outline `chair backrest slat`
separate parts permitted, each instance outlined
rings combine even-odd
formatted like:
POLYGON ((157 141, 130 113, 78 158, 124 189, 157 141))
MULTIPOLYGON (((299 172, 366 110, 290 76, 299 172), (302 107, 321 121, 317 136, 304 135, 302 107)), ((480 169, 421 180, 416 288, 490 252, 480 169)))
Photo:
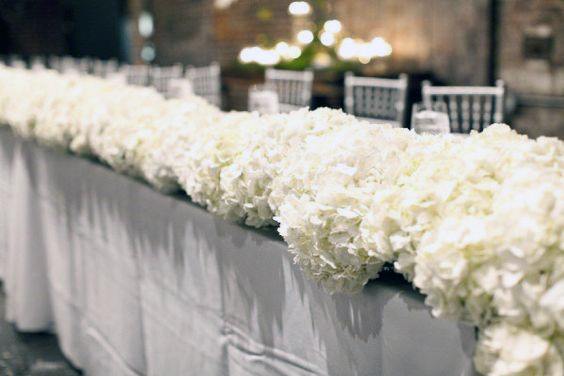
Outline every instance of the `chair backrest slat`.
POLYGON ((312 70, 298 71, 282 70, 270 68, 265 71, 265 79, 266 85, 274 88, 278 95, 280 112, 288 112, 301 108, 310 106, 312 95, 313 74, 312 70))
POLYGON ((398 79, 392 79, 354 76, 352 72, 347 72, 345 76, 345 96, 344 103, 346 112, 367 120, 375 120, 381 122, 388 122, 398 126, 403 126, 405 118, 408 79, 406 74, 401 74, 398 79))
POLYGON ((493 113, 492 111, 494 103, 493 103, 495 99, 492 97, 488 96, 484 97, 484 103, 483 118, 489 120, 493 118, 493 113))
POLYGON ((504 101, 504 82, 501 80, 497 80, 496 83, 496 88, 499 90, 497 96, 496 94, 494 98, 495 102, 495 109, 494 122, 499 123, 503 121, 504 101))
POLYGON ((426 105, 430 107, 433 103, 440 102, 444 102, 447 104, 451 126, 451 130, 455 132, 468 133, 472 130, 482 130, 493 122, 503 122, 505 88, 503 81, 498 80, 495 87, 434 86, 427 81, 423 83, 422 88, 423 100, 426 105))
POLYGON ((481 108, 481 106, 482 100, 486 97, 482 96, 475 96, 472 101, 472 124, 471 128, 475 130, 479 130, 480 126, 480 125, 483 121, 483 117, 482 116, 483 112, 481 108))
POLYGON ((458 103, 458 99, 456 96, 452 96, 442 95, 443 101, 448 101, 449 112, 449 116, 451 120, 452 128, 456 130, 458 132, 460 132, 461 128, 460 119, 460 113, 458 103))
POLYGON ((470 113, 470 96, 466 95, 462 95, 461 98, 461 119, 462 129, 464 133, 468 133, 469 132, 471 127, 470 122, 471 118, 470 113))

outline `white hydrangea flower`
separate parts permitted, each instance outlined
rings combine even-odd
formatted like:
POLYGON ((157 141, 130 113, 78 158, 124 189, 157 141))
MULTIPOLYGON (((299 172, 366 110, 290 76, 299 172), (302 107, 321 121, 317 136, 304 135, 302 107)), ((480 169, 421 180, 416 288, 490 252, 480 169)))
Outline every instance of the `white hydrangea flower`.
POLYGON ((279 223, 279 229, 301 269, 331 292, 357 291, 389 261, 420 290, 435 315, 466 320, 483 329, 475 357, 479 371, 494 375, 561 375, 564 338, 564 142, 551 138, 527 139, 499 123, 467 138, 448 136, 419 136, 409 131, 367 124, 337 110, 323 109, 262 116, 243 112, 224 113, 197 96, 178 100, 166 100, 154 90, 86 76, 62 75, 52 71, 28 71, 0 66, 0 124, 7 124, 23 137, 32 137, 48 145, 99 158, 118 171, 143 178, 156 188, 169 193, 182 187, 193 200, 225 218, 242 221, 256 227, 279 223))
POLYGON ((521 376, 564 376, 564 336, 550 340, 537 335, 529 330, 502 323, 489 326, 480 334, 480 339, 476 351, 475 361, 477 370, 482 373, 493 376, 504 376, 508 375, 521 376))
POLYGON ((329 291, 357 291, 370 279, 375 277, 383 264, 391 259, 391 254, 385 244, 381 245, 378 239, 365 231, 367 225, 363 220, 368 216, 374 193, 395 184, 401 154, 413 135, 407 131, 359 122, 348 116, 349 124, 320 135, 307 137, 299 148, 292 151, 292 158, 288 158, 282 165, 282 174, 274 180, 272 196, 280 201, 276 218, 280 225, 279 229, 299 265, 315 280, 321 282, 329 291))

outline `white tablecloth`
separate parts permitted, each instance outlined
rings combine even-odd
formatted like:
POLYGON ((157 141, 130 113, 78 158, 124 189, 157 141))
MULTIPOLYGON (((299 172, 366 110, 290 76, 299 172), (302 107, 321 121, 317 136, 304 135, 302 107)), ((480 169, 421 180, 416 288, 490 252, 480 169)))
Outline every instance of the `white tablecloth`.
POLYGON ((1 248, 0 263, 8 266, 5 275, 9 318, 23 331, 47 330, 54 324, 63 352, 77 366, 94 375, 434 375, 469 375, 474 373, 471 360, 475 344, 474 329, 459 323, 432 318, 421 296, 400 278, 389 275, 370 284, 358 296, 329 295, 308 280, 292 262, 284 243, 271 231, 257 231, 224 221, 182 198, 161 195, 143 184, 115 173, 100 164, 46 149, 33 143, 16 138, 5 129, 0 129, 1 224, 9 222, 8 247, 1 248))
POLYGON ((11 167, 13 151, 13 142, 11 136, 6 128, 0 126, 0 210, 5 211, 0 217, 0 279, 2 279, 5 271, 7 247, 8 247, 7 240, 8 228, 7 215, 6 211, 8 207, 10 199, 10 187, 11 167))

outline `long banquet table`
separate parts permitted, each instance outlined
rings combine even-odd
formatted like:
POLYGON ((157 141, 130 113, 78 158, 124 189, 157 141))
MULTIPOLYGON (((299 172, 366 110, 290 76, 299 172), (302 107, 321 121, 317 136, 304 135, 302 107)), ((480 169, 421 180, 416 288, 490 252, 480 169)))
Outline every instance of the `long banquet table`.
POLYGON ((472 326, 432 317, 421 296, 399 277, 389 273, 368 285, 357 295, 330 295, 306 278, 292 260, 274 229, 259 231, 225 221, 207 212, 184 197, 162 195, 141 182, 115 173, 99 163, 52 150, 15 136, 6 128, 0 128, 0 269, 7 296, 7 316, 20 331, 56 330, 63 353, 72 363, 92 375, 473 375, 472 356, 475 344, 475 333, 472 326))

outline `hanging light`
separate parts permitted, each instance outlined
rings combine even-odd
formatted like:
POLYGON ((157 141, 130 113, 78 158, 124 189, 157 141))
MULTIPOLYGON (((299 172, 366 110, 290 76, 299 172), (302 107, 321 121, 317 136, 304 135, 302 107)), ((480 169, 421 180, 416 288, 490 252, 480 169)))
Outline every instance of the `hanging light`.
POLYGON ((280 62, 281 58, 280 54, 274 49, 265 49, 258 46, 251 47, 246 47, 241 50, 239 54, 239 60, 243 63, 256 63, 262 65, 268 66, 275 65, 280 62))
POLYGON ((280 41, 282 42, 278 42, 275 47, 276 52, 281 56, 283 56, 287 55, 288 52, 290 47, 286 42, 280 41))
POLYGON ((262 65, 269 66, 275 65, 280 62, 280 57, 276 51, 272 50, 260 49, 260 52, 257 58, 257 62, 262 65))
POLYGON ((300 56, 302 51, 301 51, 300 47, 296 46, 290 46, 288 53, 288 55, 291 59, 295 59, 299 57, 300 56))
POLYGON ((324 23, 324 30, 327 32, 334 34, 338 33, 342 30, 342 26, 341 22, 335 19, 331 19, 333 20, 329 20, 324 23))
POLYGON ((154 45, 151 43, 146 43, 142 48, 140 54, 141 59, 146 62, 151 62, 155 59, 156 55, 156 51, 154 45))
POLYGON ((357 56, 360 63, 364 64, 368 64, 374 56, 374 52, 371 44, 369 43, 359 43, 357 49, 357 56))
POLYGON ((312 31, 310 30, 302 30, 298 32, 297 37, 298 42, 304 45, 312 42, 314 38, 314 35, 312 31))
POLYGON ((385 57, 391 55, 392 51, 392 47, 386 40, 381 37, 375 37, 369 43, 359 39, 344 38, 338 46, 337 53, 342 59, 347 60, 356 59, 363 64, 368 64, 372 59, 385 57))
POLYGON ((240 61, 244 63, 250 63, 254 61, 254 57, 252 48, 250 47, 245 47, 240 51, 239 56, 240 61))
POLYGON ((310 13, 311 11, 311 7, 309 3, 305 1, 295 1, 291 3, 290 2, 288 9, 288 11, 291 15, 296 16, 304 16, 310 13))
POLYGON ((357 45, 356 41, 351 38, 346 37, 342 40, 338 48, 337 52, 340 57, 345 60, 347 60, 351 59, 355 57, 357 53, 357 45))
POLYGON ((149 37, 153 34, 154 30, 154 25, 153 16, 148 12, 146 11, 142 11, 138 19, 138 31, 140 35, 144 38, 148 38, 149 37))
POLYGON ((335 38, 334 34, 326 31, 322 33, 321 32, 320 39, 321 43, 326 46, 332 46, 335 42, 335 38))
POLYGON ((295 59, 301 55, 301 49, 297 46, 290 45, 287 43, 283 41, 276 43, 274 50, 279 54, 279 55, 282 59, 287 60, 291 60, 295 59))
POLYGON ((373 50, 374 55, 378 57, 382 57, 389 56, 392 52, 392 48, 390 44, 382 38, 380 37, 376 37, 372 39, 371 43, 373 50))

